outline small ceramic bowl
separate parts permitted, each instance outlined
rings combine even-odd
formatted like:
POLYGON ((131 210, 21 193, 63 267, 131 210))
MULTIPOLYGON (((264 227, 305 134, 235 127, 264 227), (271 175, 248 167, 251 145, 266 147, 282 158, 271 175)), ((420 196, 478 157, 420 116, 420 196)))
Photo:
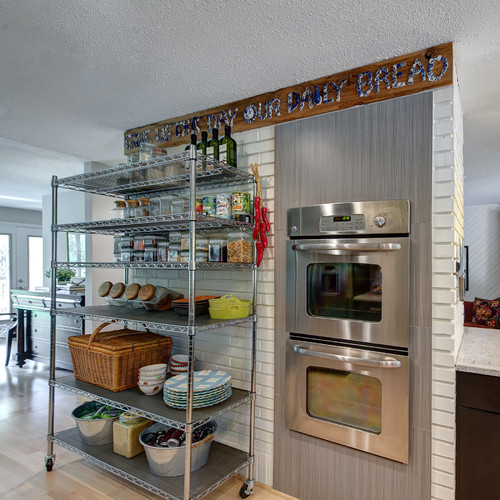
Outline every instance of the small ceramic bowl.
POLYGON ((150 381, 159 380, 166 377, 166 370, 162 372, 157 374, 151 374, 153 375, 139 373, 139 378, 142 379, 150 381))
POLYGON ((149 365, 139 368, 139 373, 142 374, 147 375, 156 374, 163 371, 167 369, 167 365, 165 364, 155 364, 153 365, 149 365))
POLYGON ((149 395, 154 395, 159 393, 163 388, 163 383, 158 383, 160 384, 152 385, 139 385, 139 388, 144 394, 149 395))
POLYGON ((153 386, 164 383, 166 379, 166 377, 163 378, 159 380, 145 380, 141 378, 138 379, 138 385, 141 386, 141 385, 148 386, 153 386))
POLYGON ((175 365, 187 366, 189 361, 189 357, 187 355, 181 354, 175 354, 171 356, 170 365, 170 366, 175 365))

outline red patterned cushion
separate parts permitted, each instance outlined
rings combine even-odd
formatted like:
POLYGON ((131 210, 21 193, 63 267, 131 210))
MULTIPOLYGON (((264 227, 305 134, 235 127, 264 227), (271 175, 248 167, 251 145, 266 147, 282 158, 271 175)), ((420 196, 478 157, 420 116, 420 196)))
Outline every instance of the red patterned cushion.
POLYGON ((472 319, 472 323, 488 326, 494 328, 500 328, 500 298, 492 300, 482 299, 476 297, 473 306, 472 319))

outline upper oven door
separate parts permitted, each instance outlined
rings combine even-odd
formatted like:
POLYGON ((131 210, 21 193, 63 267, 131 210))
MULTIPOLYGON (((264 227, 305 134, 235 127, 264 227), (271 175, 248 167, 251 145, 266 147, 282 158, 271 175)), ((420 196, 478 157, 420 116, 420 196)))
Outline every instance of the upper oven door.
POLYGON ((287 300, 286 323, 288 332, 408 348, 409 292, 409 237, 391 238, 321 239, 293 240, 287 241, 287 300))

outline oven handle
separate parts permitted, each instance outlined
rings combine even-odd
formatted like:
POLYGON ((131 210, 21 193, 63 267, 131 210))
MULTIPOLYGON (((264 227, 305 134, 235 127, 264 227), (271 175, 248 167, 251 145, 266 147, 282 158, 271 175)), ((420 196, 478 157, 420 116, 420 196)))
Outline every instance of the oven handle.
POLYGON ((312 350, 300 345, 294 344, 291 349, 297 354, 310 356, 347 363, 372 367, 387 368, 397 368, 401 367, 401 362, 393 358, 387 357, 383 359, 369 359, 322 352, 312 350))
POLYGON ((292 249, 296 251, 306 251, 329 250, 343 250, 366 251, 396 251, 401 249, 401 244, 397 243, 381 243, 377 244, 369 243, 312 243, 308 244, 297 244, 292 246, 292 249))

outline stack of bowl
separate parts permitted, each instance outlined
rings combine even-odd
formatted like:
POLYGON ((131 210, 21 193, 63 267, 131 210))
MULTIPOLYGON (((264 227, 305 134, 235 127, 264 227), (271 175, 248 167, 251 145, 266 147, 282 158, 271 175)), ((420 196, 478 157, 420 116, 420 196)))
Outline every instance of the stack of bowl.
POLYGON ((170 372, 172 376, 178 375, 184 373, 188 372, 188 368, 189 356, 182 354, 173 354, 170 359, 170 372))
POLYGON ((138 386, 143 393, 147 395, 152 395, 157 394, 161 391, 166 378, 167 368, 167 364, 155 364, 141 367, 139 370, 138 386))

